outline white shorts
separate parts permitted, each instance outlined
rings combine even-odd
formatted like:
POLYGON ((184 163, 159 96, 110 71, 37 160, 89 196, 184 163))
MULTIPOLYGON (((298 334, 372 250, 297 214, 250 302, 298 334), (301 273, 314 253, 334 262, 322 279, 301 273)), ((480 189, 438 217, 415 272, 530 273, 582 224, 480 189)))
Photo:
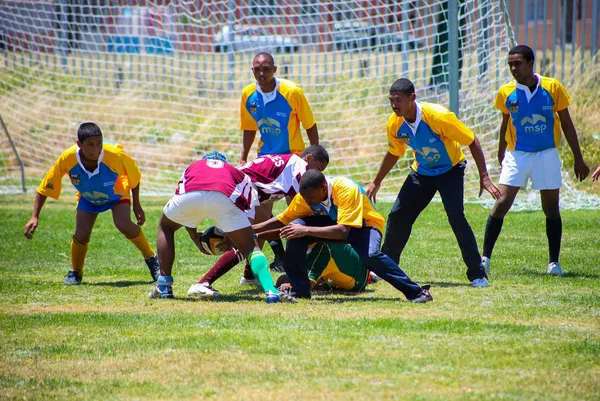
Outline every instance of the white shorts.
POLYGON ((537 152, 527 152, 511 150, 507 150, 503 159, 501 172, 499 180, 499 184, 510 186, 526 188, 528 180, 531 179, 531 188, 534 190, 551 190, 558 189, 562 186, 561 163, 557 148, 553 148, 537 152))
POLYGON ((227 233, 251 226, 246 213, 233 204, 230 198, 218 191, 195 191, 173 196, 166 205, 163 210, 164 214, 171 220, 186 227, 195 228, 204 220, 209 218, 213 220, 218 228, 227 233))

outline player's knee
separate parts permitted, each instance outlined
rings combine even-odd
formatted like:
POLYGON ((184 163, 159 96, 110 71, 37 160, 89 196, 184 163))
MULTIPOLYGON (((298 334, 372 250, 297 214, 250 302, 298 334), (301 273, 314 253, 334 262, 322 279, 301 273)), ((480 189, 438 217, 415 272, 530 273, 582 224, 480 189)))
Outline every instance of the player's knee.
POLYGON ((73 238, 78 244, 82 245, 86 245, 88 244, 90 240, 91 232, 78 231, 76 230, 73 236, 73 238))
POLYGON ((139 228, 140 227, 135 224, 129 219, 115 219, 114 222, 115 227, 123 234, 129 237, 136 237, 139 233, 139 228), (137 231, 137 235, 136 234, 137 231))

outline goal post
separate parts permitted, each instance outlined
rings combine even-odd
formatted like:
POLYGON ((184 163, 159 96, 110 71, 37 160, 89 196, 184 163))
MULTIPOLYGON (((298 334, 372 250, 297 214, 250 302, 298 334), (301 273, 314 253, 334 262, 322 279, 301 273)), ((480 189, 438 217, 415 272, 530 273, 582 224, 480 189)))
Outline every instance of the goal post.
MULTIPOLYGON (((28 184, 34 188, 60 152, 75 142, 77 126, 86 120, 98 123, 107 140, 121 143, 140 165, 143 173, 142 190, 144 194, 171 195, 183 168, 209 150, 220 150, 235 164, 241 155, 242 132, 239 128, 239 100, 243 87, 254 81, 250 68, 253 55, 263 50, 272 53, 278 66, 277 76, 293 80, 301 85, 317 119, 321 141, 332 155, 327 174, 349 176, 365 186, 371 181, 387 149, 385 125, 391 111, 387 97, 390 84, 402 76, 414 81, 418 99, 452 107, 480 139, 491 175, 496 179, 499 170, 496 155, 500 113, 492 107, 497 89, 511 78, 505 60, 511 34, 502 0, 401 0, 324 1, 310 0, 218 0, 196 1, 64 0, 17 1, 0 1, 0 109, 24 164, 28 184), (454 31, 457 40, 448 42, 454 31)), ((6 143, 0 142, 1 192, 20 192, 20 179, 6 143)), ((392 201, 407 174, 412 157, 410 150, 384 181, 378 198, 392 201)), ((479 185, 475 164, 471 162, 467 170, 465 194, 468 201, 490 202, 489 196, 478 199, 479 185)))

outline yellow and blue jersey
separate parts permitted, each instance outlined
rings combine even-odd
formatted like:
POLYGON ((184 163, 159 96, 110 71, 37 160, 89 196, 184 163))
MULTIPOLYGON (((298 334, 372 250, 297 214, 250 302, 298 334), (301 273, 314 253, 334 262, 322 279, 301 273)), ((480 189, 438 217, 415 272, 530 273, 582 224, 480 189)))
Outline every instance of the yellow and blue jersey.
POLYGON ((277 79, 276 97, 265 104, 262 94, 258 91, 255 83, 246 86, 242 93, 240 108, 241 130, 260 131, 260 139, 258 147, 258 156, 269 154, 288 154, 292 153, 299 154, 306 148, 300 132, 300 122, 305 129, 311 128, 316 122, 315 118, 302 90, 296 83, 285 79, 277 79))
POLYGON ((358 184, 350 179, 343 177, 327 178, 328 190, 328 199, 316 206, 309 206, 305 201, 301 194, 297 194, 285 211, 284 211, 276 217, 285 225, 296 219, 313 215, 327 215, 334 221, 340 224, 356 228, 360 228, 365 226, 376 228, 382 233, 384 228, 384 218, 375 208, 367 196, 365 190, 358 184))
POLYGON ((417 106, 421 108, 421 117, 415 133, 402 117, 398 117, 395 113, 390 116, 387 123, 388 152, 393 155, 401 157, 405 154, 407 145, 413 149, 415 159, 411 167, 417 173, 428 176, 436 176, 446 172, 466 158, 460 145, 471 145, 474 140, 474 133, 456 117, 456 115, 441 105, 423 102, 419 102, 417 106))
POLYGON ((121 145, 104 143, 98 162, 98 167, 92 172, 86 170, 81 162, 78 145, 74 145, 63 152, 47 173, 38 188, 38 192, 42 195, 57 199, 59 198, 62 186, 62 177, 67 173, 71 182, 78 191, 77 198, 82 198, 96 206, 102 206, 120 199, 130 199, 130 189, 138 186, 141 179, 141 172, 135 161, 125 153, 121 145))
POLYGON ((501 87, 497 95, 494 106, 504 114, 509 115, 509 122, 505 136, 507 144, 507 150, 514 150, 528 152, 538 152, 559 146, 561 137, 561 127, 557 112, 566 109, 570 103, 570 98, 565 88, 555 79, 537 75, 538 79, 538 85, 532 94, 528 87, 513 81, 501 87))

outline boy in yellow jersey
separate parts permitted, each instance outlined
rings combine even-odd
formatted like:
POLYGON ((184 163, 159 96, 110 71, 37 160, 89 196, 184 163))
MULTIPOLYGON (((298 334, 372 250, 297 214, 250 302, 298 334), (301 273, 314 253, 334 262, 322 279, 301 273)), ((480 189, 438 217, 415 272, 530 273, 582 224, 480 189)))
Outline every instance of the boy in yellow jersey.
MULTIPOLYGON (((317 242, 311 249, 307 256, 306 261, 308 269, 308 274, 312 290, 336 290, 348 292, 358 292, 363 291, 367 283, 378 281, 379 276, 373 276, 367 269, 361 261, 359 257, 350 244, 344 243, 337 243, 317 242), (376 277, 374 280, 370 277, 376 277)), ((278 278, 276 286, 279 288, 282 283, 289 283, 289 277, 285 274, 278 278)))
POLYGON ((487 221, 482 261, 489 271, 493 249, 502 227, 504 218, 510 209, 519 190, 531 179, 532 189, 540 191, 542 207, 546 217, 546 233, 549 245, 549 261, 546 272, 553 275, 563 275, 559 259, 562 231, 562 222, 559 207, 559 192, 562 185, 561 162, 558 152, 561 136, 561 127, 574 156, 574 170, 576 178, 583 181, 590 172, 581 154, 577 135, 568 110, 570 98, 564 87, 555 79, 534 74, 534 51, 527 46, 519 45, 510 50, 508 56, 508 65, 515 80, 501 87, 496 98, 495 107, 501 111, 502 115, 498 153, 499 161, 502 166, 499 184, 502 195, 496 202, 487 221))
MULTIPOLYGON (((243 131, 243 140, 240 164, 247 164, 248 154, 256 136, 256 132, 260 131, 260 137, 258 149, 258 157, 266 155, 291 154, 300 155, 306 147, 300 131, 300 123, 305 128, 307 136, 311 145, 319 144, 318 128, 310 106, 303 91, 297 83, 284 79, 279 79, 274 76, 277 70, 272 54, 261 52, 254 57, 252 63, 252 71, 255 79, 254 83, 248 85, 243 89, 240 104, 240 127, 243 131)), ((282 266, 284 255, 282 242, 278 241, 270 241, 276 260, 270 266, 273 271, 283 271, 282 266)), ((264 207, 269 209, 267 213, 271 214, 272 204, 264 207)))
POLYGON ((300 193, 296 195, 285 211, 265 222, 252 226, 258 234, 279 229, 280 237, 287 240, 285 270, 291 280, 292 296, 311 298, 311 286, 306 265, 306 255, 309 244, 318 241, 341 241, 349 243, 359 256, 363 264, 370 270, 402 292, 410 301, 418 303, 428 302, 433 299, 429 292, 429 286, 422 287, 414 282, 386 255, 380 249, 384 220, 371 203, 360 185, 345 177, 326 178, 321 171, 310 169, 300 179, 300 193))
POLYGON ((388 150, 379 168, 375 178, 367 190, 367 195, 374 200, 384 178, 393 167, 399 158, 405 154, 407 144, 414 150, 415 159, 388 217, 386 233, 382 249, 394 262, 399 263, 400 256, 409 238, 413 224, 421 212, 431 201, 435 193, 439 191, 443 203, 451 226, 459 244, 464 262, 467 266, 467 276, 474 287, 484 287, 488 285, 487 276, 481 261, 474 234, 464 214, 464 176, 466 165, 465 156, 461 149, 461 145, 468 146, 479 171, 480 181, 480 197, 484 189, 495 199, 500 198, 500 192, 489 179, 485 163, 484 155, 479 142, 471 130, 464 125, 455 115, 441 105, 422 102, 417 102, 413 83, 407 79, 398 79, 390 88, 389 100, 394 113, 389 117, 387 125, 388 150))
POLYGON ((64 151, 46 175, 38 188, 31 218, 24 228, 24 235, 31 240, 37 228, 39 215, 48 196, 57 200, 60 194, 62 177, 67 173, 77 192, 76 228, 71 243, 71 255, 72 267, 63 284, 76 285, 81 283, 87 247, 94 224, 99 213, 112 210, 114 225, 140 250, 151 273, 153 280, 157 279, 159 272, 158 260, 154 251, 150 246, 140 226, 145 223, 145 215, 139 200, 141 172, 136 162, 123 151, 121 145, 104 144, 101 130, 95 123, 87 122, 78 127, 78 143, 64 151), (132 202, 137 225, 130 219, 132 202))

